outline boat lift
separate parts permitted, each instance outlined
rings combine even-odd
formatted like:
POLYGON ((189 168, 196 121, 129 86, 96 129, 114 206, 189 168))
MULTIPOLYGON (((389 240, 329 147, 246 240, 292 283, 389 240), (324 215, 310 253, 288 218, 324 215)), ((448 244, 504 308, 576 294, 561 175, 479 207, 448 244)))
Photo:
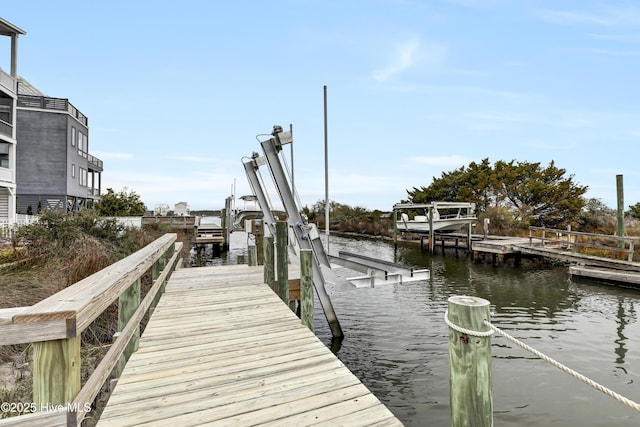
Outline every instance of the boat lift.
POLYGON ((301 216, 301 209, 296 200, 290 173, 286 172, 281 163, 279 155, 282 151, 283 145, 292 144, 292 131, 284 132, 282 127, 275 125, 270 138, 260 142, 264 155, 254 152, 250 158, 242 161, 250 185, 263 213, 263 222, 272 236, 276 235, 275 227, 276 219, 271 205, 264 188, 259 171, 260 166, 267 166, 287 215, 289 234, 296 239, 290 239, 289 246, 295 256, 299 256, 300 249, 310 249, 312 253, 313 281, 316 292, 334 338, 343 338, 343 333, 325 286, 329 283, 337 288, 353 288, 355 283, 366 282, 373 286, 376 281, 384 283, 401 283, 408 280, 423 280, 428 277, 428 270, 413 270, 400 265, 358 255, 341 253, 339 257, 330 257, 326 253, 316 226, 301 216), (350 280, 338 276, 331 267, 332 263, 368 274, 363 277, 355 277, 350 280))

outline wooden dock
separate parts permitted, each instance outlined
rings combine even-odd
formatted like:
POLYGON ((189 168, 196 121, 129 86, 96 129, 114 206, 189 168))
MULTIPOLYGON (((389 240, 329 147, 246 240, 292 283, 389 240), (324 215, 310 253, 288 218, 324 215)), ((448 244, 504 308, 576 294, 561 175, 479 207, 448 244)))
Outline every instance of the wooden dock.
POLYGON ((140 340, 139 349, 130 358, 100 418, 98 426, 153 425, 183 426, 208 424, 229 425, 402 425, 398 419, 379 401, 295 315, 263 281, 262 268, 241 265, 179 269, 174 272, 140 340))

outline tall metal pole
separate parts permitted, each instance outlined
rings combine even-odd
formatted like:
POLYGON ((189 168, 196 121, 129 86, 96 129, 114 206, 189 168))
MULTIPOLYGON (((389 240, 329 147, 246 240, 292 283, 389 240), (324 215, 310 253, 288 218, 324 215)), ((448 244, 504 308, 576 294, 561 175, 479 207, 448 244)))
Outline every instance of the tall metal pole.
POLYGON ((325 84, 323 88, 324 96, 324 138, 325 170, 325 224, 326 246, 326 252, 329 253, 329 197, 328 174, 328 145, 327 122, 327 87, 325 84))
POLYGON ((290 146, 291 168, 291 184, 292 190, 294 194, 294 196, 297 192, 295 185, 294 172, 294 161, 293 140, 293 126, 294 125, 290 124, 290 132, 292 140, 290 146))

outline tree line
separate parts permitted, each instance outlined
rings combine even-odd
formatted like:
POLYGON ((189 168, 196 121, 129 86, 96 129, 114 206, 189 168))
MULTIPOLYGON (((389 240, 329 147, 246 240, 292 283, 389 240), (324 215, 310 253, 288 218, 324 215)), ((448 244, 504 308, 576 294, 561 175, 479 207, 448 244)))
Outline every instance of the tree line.
MULTIPOLYGON (((566 169, 560 168, 552 161, 546 166, 539 162, 499 161, 492 164, 487 158, 431 178, 432 182, 428 186, 414 187, 407 191, 407 197, 400 203, 429 203, 435 201, 475 203, 479 224, 485 217, 490 220, 491 228, 495 233, 520 234, 531 226, 543 226, 551 228, 566 228, 569 224, 574 229, 589 232, 613 233, 616 226, 616 212, 605 205, 601 200, 584 198, 589 187, 578 183, 573 175, 568 175, 566 169)), ((391 219, 381 211, 370 211, 361 207, 352 207, 330 201, 330 228, 336 230, 360 232, 377 235, 389 235, 392 225, 391 219)), ((325 201, 320 201, 302 210, 310 220, 324 225, 325 201)), ((629 218, 640 218, 640 203, 635 203, 626 213, 629 218)))

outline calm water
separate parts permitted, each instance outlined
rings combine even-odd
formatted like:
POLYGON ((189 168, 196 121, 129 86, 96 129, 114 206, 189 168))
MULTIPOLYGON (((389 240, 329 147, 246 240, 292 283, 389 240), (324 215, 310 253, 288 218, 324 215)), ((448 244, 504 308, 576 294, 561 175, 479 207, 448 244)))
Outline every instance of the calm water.
MULTIPOLYGON (((413 247, 399 248, 395 255, 392 244, 378 241, 347 239, 331 236, 330 253, 345 250, 390 260, 431 268, 431 279, 426 281, 331 292, 331 297, 345 335, 337 356, 407 426, 449 426, 448 331, 443 319, 448 297, 454 295, 473 295, 490 300, 493 313, 492 323, 537 349, 611 389, 640 403, 640 323, 635 309, 640 306, 640 291, 595 284, 571 282, 565 267, 551 267, 544 264, 526 263, 521 267, 494 267, 470 262, 464 256, 430 256, 413 247)), ((495 426, 640 426, 640 414, 573 378, 502 338, 492 339, 494 419, 495 426)), ((317 303, 316 318, 316 333, 328 346, 331 342, 331 334, 317 303)), ((226 260, 231 261, 242 251, 232 250, 226 260)))

